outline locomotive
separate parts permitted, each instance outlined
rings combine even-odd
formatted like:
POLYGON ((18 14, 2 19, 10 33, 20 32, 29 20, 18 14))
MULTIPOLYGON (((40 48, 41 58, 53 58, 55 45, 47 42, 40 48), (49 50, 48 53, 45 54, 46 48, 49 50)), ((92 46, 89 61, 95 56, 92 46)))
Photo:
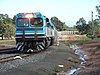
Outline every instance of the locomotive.
POLYGON ((36 13, 18 13, 16 16, 16 22, 15 20, 16 26, 16 37, 15 35, 16 41, 16 46, 17 50, 27 52, 41 51, 44 50, 50 46, 54 44, 57 44, 58 42, 58 32, 55 27, 53 23, 45 16, 43 15, 39 12, 34 12, 36 13))

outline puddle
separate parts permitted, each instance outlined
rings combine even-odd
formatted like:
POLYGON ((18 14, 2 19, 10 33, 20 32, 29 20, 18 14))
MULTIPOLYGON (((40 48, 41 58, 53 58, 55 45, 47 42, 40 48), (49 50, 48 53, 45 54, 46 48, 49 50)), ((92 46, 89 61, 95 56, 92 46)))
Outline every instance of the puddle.
POLYGON ((82 68, 85 68, 85 66, 84 66, 86 62, 85 59, 85 57, 87 57, 87 55, 85 55, 83 51, 78 47, 76 46, 78 45, 71 45, 70 47, 73 51, 74 49, 75 54, 77 54, 78 55, 80 60, 81 60, 81 64, 76 68, 74 68, 70 70, 66 73, 66 75, 70 75, 74 74, 74 73, 82 68))
POLYGON ((76 68, 72 69, 65 74, 68 75, 72 75, 73 74, 81 68, 74 69, 76 68))

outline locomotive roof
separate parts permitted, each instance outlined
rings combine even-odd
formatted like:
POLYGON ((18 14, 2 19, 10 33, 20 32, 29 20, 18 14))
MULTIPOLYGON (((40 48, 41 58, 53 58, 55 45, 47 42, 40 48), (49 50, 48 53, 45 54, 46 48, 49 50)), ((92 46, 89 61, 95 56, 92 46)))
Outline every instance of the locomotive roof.
POLYGON ((35 12, 33 13, 18 13, 16 16, 16 18, 25 18, 26 15, 31 15, 35 18, 44 16, 39 12, 35 12))

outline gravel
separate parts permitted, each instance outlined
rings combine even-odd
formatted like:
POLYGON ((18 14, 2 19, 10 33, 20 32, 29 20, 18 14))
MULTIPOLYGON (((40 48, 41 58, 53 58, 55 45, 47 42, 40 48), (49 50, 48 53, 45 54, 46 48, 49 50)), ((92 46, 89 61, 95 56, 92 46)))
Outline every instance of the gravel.
MULTIPOLYGON (((13 60, 15 61, 6 62, 2 64, 1 62, 0 67, 0 73, 3 73, 9 70, 9 69, 13 69, 18 67, 19 66, 24 65, 31 62, 37 62, 38 60, 42 60, 46 55, 47 52, 43 52, 45 53, 41 53, 30 56, 25 58, 19 59, 13 60)), ((2 59, 3 57, 12 56, 8 54, 6 54, 8 55, 4 54, 6 55, 1 55, 2 59)), ((13 54, 12 53, 12 55, 13 55, 13 54)))
MULTIPOLYGON (((71 68, 70 67, 71 64, 73 67, 74 63, 75 62, 72 62, 68 61, 69 56, 70 57, 74 60, 73 61, 77 59, 77 64, 74 65, 78 65, 79 62, 78 57, 78 56, 74 54, 74 51, 70 50, 70 48, 61 43, 60 46, 56 47, 58 46, 52 46, 50 47, 46 50, 37 54, 33 55, 29 57, 24 57, 26 58, 19 59, 12 61, 6 63, 0 64, 0 75, 55 75, 57 72, 62 71, 66 71, 71 68), (61 68, 57 65, 62 65, 65 67, 61 68), (68 64, 69 66, 67 66, 68 64)), ((3 57, 11 55, 12 54, 4 54, 0 55, 0 57, 3 57)))

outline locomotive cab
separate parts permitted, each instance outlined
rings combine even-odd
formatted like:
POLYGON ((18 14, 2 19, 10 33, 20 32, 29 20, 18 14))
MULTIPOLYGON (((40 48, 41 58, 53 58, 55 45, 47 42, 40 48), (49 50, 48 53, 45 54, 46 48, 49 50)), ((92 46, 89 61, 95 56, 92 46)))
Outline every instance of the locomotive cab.
POLYGON ((49 19, 44 16, 39 12, 35 12, 37 13, 20 13, 16 15, 16 46, 17 50, 22 51, 28 52, 31 51, 39 51, 43 50, 49 46, 52 45, 55 38, 54 39, 55 35, 53 34, 55 34, 54 30, 55 31, 54 25, 49 21, 49 19))

